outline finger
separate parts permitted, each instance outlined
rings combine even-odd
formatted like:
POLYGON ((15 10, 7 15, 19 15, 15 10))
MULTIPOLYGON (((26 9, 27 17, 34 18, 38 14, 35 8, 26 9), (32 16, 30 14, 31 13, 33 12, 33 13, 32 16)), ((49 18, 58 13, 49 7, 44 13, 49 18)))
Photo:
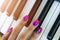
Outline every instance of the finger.
POLYGON ((28 20, 28 15, 26 15, 19 23, 16 27, 12 32, 9 38, 9 40, 15 40, 23 27, 24 27, 28 20))
POLYGON ((36 29, 33 33, 29 40, 36 40, 39 35, 42 31, 42 28, 40 27, 36 29))
POLYGON ((11 33, 13 28, 10 27, 5 35, 3 35, 2 40, 8 40, 8 36, 9 37, 11 33))
POLYGON ((31 23, 25 31, 20 35, 19 36, 17 39, 18 40, 27 40, 35 29, 35 27, 36 29, 39 23, 39 20, 34 20, 36 21, 32 22, 31 23))

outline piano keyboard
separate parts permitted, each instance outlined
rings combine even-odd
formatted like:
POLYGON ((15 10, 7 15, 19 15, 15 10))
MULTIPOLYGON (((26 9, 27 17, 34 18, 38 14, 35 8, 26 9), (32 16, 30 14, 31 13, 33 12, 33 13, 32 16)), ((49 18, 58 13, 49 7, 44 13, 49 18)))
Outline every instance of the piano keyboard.
POLYGON ((60 29, 60 25, 53 39, 51 40, 60 40, 60 30, 59 32, 60 29))
MULTIPOLYGON (((37 40, 60 40, 60 0, 32 0, 34 1, 30 0, 1 0, 3 1, 0 0, 0 4, 1 2, 0 7, 0 35, 4 34, 2 35, 6 34, 7 30, 11 27, 13 27, 13 30, 20 22, 21 24, 21 21, 25 15, 29 15, 29 20, 28 21, 23 28, 22 28, 20 33, 19 34, 20 36, 23 32, 24 33, 25 30, 27 29, 31 22, 32 22, 37 19, 41 21, 40 22, 38 26, 33 32, 34 34, 36 30, 41 27, 42 28, 42 32, 40 33, 36 39, 37 40)), ((33 35, 33 34, 32 33, 32 35, 33 35)), ((19 36, 18 35, 18 37, 19 37, 19 36)), ((30 38, 29 37, 29 39, 30 39, 30 38)))

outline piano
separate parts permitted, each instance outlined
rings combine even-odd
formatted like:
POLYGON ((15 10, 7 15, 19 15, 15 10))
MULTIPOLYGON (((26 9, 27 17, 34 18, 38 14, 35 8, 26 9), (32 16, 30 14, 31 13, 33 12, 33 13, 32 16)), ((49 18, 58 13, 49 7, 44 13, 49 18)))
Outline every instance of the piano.
POLYGON ((0 0, 0 4, 1 2, 0 7, 0 36, 4 36, 2 35, 6 34, 7 31, 9 27, 13 27, 13 29, 17 26, 20 21, 21 23, 22 18, 26 15, 29 15, 29 19, 25 26, 24 26, 19 34, 19 35, 24 32, 25 28, 26 30, 27 28, 31 22, 37 19, 41 20, 40 21, 39 25, 38 26, 34 31, 35 33, 36 29, 38 29, 40 26, 42 29, 42 31, 36 39, 37 40, 60 40, 60 0, 32 0, 34 1, 30 0, 1 0, 3 1, 0 0))

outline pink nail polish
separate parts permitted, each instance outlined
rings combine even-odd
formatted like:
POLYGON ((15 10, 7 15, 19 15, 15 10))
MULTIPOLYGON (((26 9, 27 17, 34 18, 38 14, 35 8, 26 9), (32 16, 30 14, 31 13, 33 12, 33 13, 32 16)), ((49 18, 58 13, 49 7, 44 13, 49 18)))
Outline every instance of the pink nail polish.
POLYGON ((28 20, 29 16, 27 15, 26 16, 25 15, 23 19, 24 21, 28 20))
POLYGON ((8 32, 12 31, 14 29, 11 27, 9 27, 7 31, 8 32))
POLYGON ((40 34, 42 32, 42 28, 40 27, 38 28, 34 31, 38 34, 40 34))
POLYGON ((35 20, 33 23, 34 26, 38 25, 40 21, 39 20, 35 20))

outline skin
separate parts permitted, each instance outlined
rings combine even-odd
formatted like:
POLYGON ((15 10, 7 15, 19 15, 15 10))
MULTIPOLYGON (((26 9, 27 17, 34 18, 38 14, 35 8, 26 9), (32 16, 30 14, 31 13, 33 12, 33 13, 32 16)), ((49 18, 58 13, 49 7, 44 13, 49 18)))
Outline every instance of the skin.
MULTIPOLYGON (((8 32, 5 35, 3 35, 2 40, 12 40, 13 39, 13 40, 26 40, 29 37, 29 35, 31 35, 32 32, 30 32, 29 30, 32 29, 31 31, 33 31, 38 25, 38 24, 34 26, 34 25, 31 24, 29 28, 27 30, 25 30, 25 32, 22 35, 18 37, 18 39, 17 39, 17 37, 14 36, 15 37, 15 39, 14 38, 12 38, 12 36, 11 35, 13 31, 12 30, 8 32), (23 37, 23 39, 19 37, 23 37), (28 33, 28 35, 26 33, 28 33), (31 27, 31 26, 33 26, 31 27), (34 27, 32 28, 32 27, 34 27), (27 32, 28 31, 28 32, 27 32), (11 38, 10 37, 11 37, 11 38), (12 39, 11 38, 12 38, 12 39)), ((15 35, 17 35, 16 33, 15 35)), ((13 35, 14 35, 14 34, 13 35)))
POLYGON ((6 34, 2 36, 2 40, 8 40, 9 37, 12 31, 11 29, 10 31, 6 33, 6 34))
POLYGON ((3 34, 2 40, 16 40, 17 37, 15 36, 19 36, 18 35, 20 31, 26 23, 28 20, 28 16, 26 16, 20 21, 22 22, 18 22, 20 23, 16 26, 15 30, 14 28, 12 32, 12 29, 9 29, 7 33, 4 35, 3 34))

